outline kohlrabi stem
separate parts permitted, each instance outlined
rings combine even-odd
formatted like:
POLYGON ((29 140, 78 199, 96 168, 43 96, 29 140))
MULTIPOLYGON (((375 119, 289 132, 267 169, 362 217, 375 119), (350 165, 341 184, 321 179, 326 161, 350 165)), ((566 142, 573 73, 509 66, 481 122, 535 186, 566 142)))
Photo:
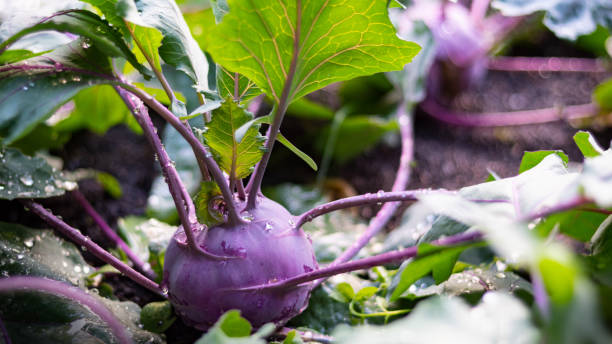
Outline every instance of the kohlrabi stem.
MULTIPOLYGON (((407 104, 403 102, 399 106, 397 112, 397 118, 399 123, 402 146, 401 151, 400 161, 395 180, 392 188, 392 192, 404 191, 408 183, 410 176, 410 167, 413 157, 414 148, 413 133, 412 116, 407 104)), ((371 221, 365 232, 359 237, 355 243, 341 254, 331 265, 335 265, 352 259, 389 221, 401 203, 399 202, 389 202, 384 204, 377 214, 371 221)), ((317 285, 324 281, 317 281, 317 285)))
MULTIPOLYGON (((134 343, 125 327, 117 317, 105 306, 95 298, 79 288, 62 282, 46 278, 25 276, 19 276, 17 277, 0 278, 0 293, 25 291, 44 292, 63 297, 76 302, 85 307, 95 314, 108 326, 119 344, 129 344, 134 343)), ((10 339, 6 342, 10 344, 10 339)))
POLYGON ((285 113, 290 102, 294 77, 296 72, 299 55, 301 30, 301 11, 302 9, 301 0, 297 0, 296 9, 296 24, 294 30, 293 52, 290 66, 276 111, 274 115, 274 120, 267 133, 267 140, 265 146, 266 150, 257 166, 255 171, 252 176, 252 182, 250 186, 247 201, 246 210, 252 210, 256 205, 257 197, 259 192, 265 171, 285 113))
POLYGON ((450 110, 440 105, 431 99, 427 99, 420 104, 421 108, 427 113, 440 121, 455 125, 474 127, 486 127, 509 126, 525 125, 547 123, 562 120, 574 120, 596 116, 599 109, 594 103, 549 108, 518 111, 480 114, 476 113, 466 113, 450 110))
POLYGON ((108 238, 112 240, 115 245, 120 248, 126 253, 127 257, 131 260, 135 267, 149 278, 153 280, 157 279, 157 276, 155 272, 151 270, 150 266, 141 260, 121 238, 108 224, 79 190, 78 189, 71 192, 71 194, 81 206, 108 238))
POLYGON ((451 191, 441 190, 420 189, 418 190, 400 191, 392 192, 384 192, 380 191, 374 194, 369 193, 361 195, 344 198, 323 204, 311 209, 296 217, 295 228, 301 227, 304 223, 312 221, 316 217, 338 210, 375 203, 398 202, 408 202, 417 200, 417 196, 434 192, 443 192, 452 193, 451 191))
POLYGON ((229 188, 228 182, 217 164, 208 150, 193 133, 190 129, 185 126, 175 115, 153 97, 142 90, 128 84, 123 83, 121 86, 142 100, 146 104, 159 114, 181 134, 191 146, 196 158, 203 161, 211 174, 213 179, 218 185, 224 198, 229 214, 228 219, 230 224, 239 224, 244 222, 240 217, 233 199, 233 194, 229 188))
POLYGON ((31 200, 21 200, 22 204, 42 219, 59 232, 67 237, 76 244, 84 247, 95 256, 120 271, 135 282, 152 291, 158 294, 163 295, 158 284, 154 282, 130 267, 114 256, 99 246, 81 233, 76 229, 67 224, 41 205, 31 200))
POLYGON ((543 208, 529 214, 520 218, 519 220, 524 221, 532 221, 553 214, 577 208, 583 205, 587 204, 592 203, 592 201, 582 196, 577 196, 567 201, 553 205, 553 206, 543 208))
POLYGON ((596 73, 603 73, 611 71, 609 67, 603 60, 590 58, 577 58, 555 57, 494 57, 489 59, 488 64, 488 68, 492 70, 519 72, 573 72, 596 73))
MULTIPOLYGON (((343 263, 336 265, 323 268, 310 272, 298 275, 281 281, 260 285, 243 288, 240 288, 241 291, 270 289, 285 288, 296 286, 301 284, 347 272, 365 269, 388 264, 399 263, 407 259, 417 256, 418 250, 418 246, 413 246, 405 249, 384 253, 366 258, 343 263)), ((451 236, 431 242, 431 244, 439 246, 451 246, 471 242, 480 241, 484 236, 479 232, 470 232, 468 233, 463 233, 451 236)))
POLYGON ((1 318, 0 319, 0 330, 2 333, 2 337, 5 344, 12 344, 12 343, 5 325, 1 318))
POLYGON ((187 239, 188 246, 195 252, 211 258, 225 259, 229 257, 218 256, 208 252, 199 246, 196 242, 194 234, 202 225, 198 223, 194 204, 190 196, 180 178, 172 161, 164 148, 148 113, 148 109, 144 105, 139 99, 133 97, 130 93, 118 87, 116 89, 130 110, 141 127, 149 143, 153 148, 160 164, 161 169, 178 213, 180 221, 187 239))
POLYGON ((490 0, 473 0, 471 4, 470 13, 471 18, 476 24, 480 24, 485 17, 489 6, 490 0))
POLYGON ((236 186, 238 196, 241 200, 245 200, 246 199, 246 195, 242 179, 241 179, 237 181, 236 186))

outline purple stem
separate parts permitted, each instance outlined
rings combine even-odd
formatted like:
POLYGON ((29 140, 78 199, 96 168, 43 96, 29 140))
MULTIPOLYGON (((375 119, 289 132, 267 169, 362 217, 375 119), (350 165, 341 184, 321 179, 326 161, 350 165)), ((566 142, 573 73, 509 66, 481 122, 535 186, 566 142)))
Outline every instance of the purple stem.
MULTIPOLYGON (((398 107, 397 114, 400 130, 402 146, 401 151, 400 162, 394 183, 391 192, 405 191, 410 177, 410 165, 412 161, 414 152, 413 129, 411 114, 408 113, 406 103, 402 102, 398 107)), ((366 230, 353 245, 343 252, 331 265, 335 265, 352 259, 389 221, 401 203, 399 202, 389 202, 384 204, 371 222, 366 230)), ((323 280, 318 280, 316 285, 322 284, 323 280)))
POLYGON ((379 192, 375 194, 368 193, 363 195, 348 197, 323 204, 311 209, 296 217, 295 225, 294 228, 300 228, 304 223, 308 222, 317 217, 334 211, 352 207, 365 205, 374 203, 397 202, 403 202, 416 201, 418 195, 421 195, 434 192, 447 192, 452 193, 451 191, 443 190, 418 189, 418 190, 399 191, 389 192, 379 192))
POLYGON ((450 124, 471 127, 486 127, 509 126, 526 125, 553 122, 565 119, 569 120, 573 120, 595 116, 600 109, 593 103, 574 105, 556 108, 550 108, 509 112, 490 113, 482 114, 456 112, 442 106, 430 99, 426 99, 420 105, 423 110, 433 117, 439 120, 450 124))
POLYGON ((229 224, 240 224, 245 222, 239 216, 233 197, 233 194, 230 189, 226 178, 208 150, 193 133, 193 132, 182 123, 178 117, 177 117, 153 97, 142 90, 128 84, 123 83, 121 86, 142 100, 146 104, 159 114, 181 134, 191 146, 197 159, 203 161, 208 169, 214 180, 218 185, 221 191, 227 206, 229 213, 229 224))
POLYGON ((535 273, 531 273, 531 278, 533 286, 533 294, 535 303, 543 316, 548 319, 550 308, 549 299, 547 294, 542 280, 538 273, 534 272, 535 273))
POLYGON ((158 294, 162 295, 159 285, 133 269, 86 237, 76 229, 70 226, 39 204, 31 200, 21 200, 22 204, 33 212, 59 232, 67 237, 76 244, 84 247, 95 256, 110 265, 114 267, 131 279, 146 288, 158 294))
POLYGON ((2 332, 2 336, 4 343, 5 344, 12 344, 12 343, 5 325, 1 318, 0 319, 0 331, 2 332))
POLYGON ((296 9, 296 21, 293 44, 293 52, 289 70, 285 82, 272 125, 270 127, 267 134, 267 140, 265 146, 266 150, 257 166, 249 182, 250 186, 248 189, 249 193, 247 200, 246 210, 250 210, 256 207, 257 198, 266 168, 284 116, 290 101, 294 77, 296 72, 300 48, 301 24, 301 11, 302 9, 301 0, 297 0, 296 9))
MULTIPOLYGON (((418 246, 413 246, 405 249, 389 252, 361 259, 330 266, 310 272, 302 274, 278 282, 237 289, 242 291, 270 289, 285 288, 295 286, 322 278, 333 276, 342 273, 358 270, 367 269, 372 267, 401 262, 407 259, 417 256, 418 250, 418 246)), ((463 233, 451 236, 431 242, 431 244, 439 246, 450 246, 480 240, 484 237, 480 232, 471 232, 469 233, 463 233)))
POLYGON ((489 6, 490 0, 473 0, 471 4, 470 12, 471 18, 476 24, 480 24, 481 22, 485 17, 489 6))
POLYGON ((519 72, 573 72, 596 73, 604 73, 610 71, 606 63, 600 59, 584 58, 545 57, 496 57, 490 59, 488 63, 488 68, 492 70, 519 72))
POLYGON ((78 189, 71 192, 72 195, 109 239, 111 239, 115 245, 121 248, 137 269, 144 273, 147 277, 153 280, 157 279, 156 273, 150 269, 149 265, 142 261, 121 238, 106 222, 102 217, 89 202, 81 192, 78 189))
POLYGON ((193 233, 202 226, 197 222, 197 218, 193 202, 179 176, 174 165, 163 146, 149 115, 147 107, 138 99, 133 97, 126 91, 118 87, 115 88, 130 110, 139 124, 143 129, 145 135, 150 144, 154 149, 159 161, 161 168, 163 174, 176 208, 187 239, 188 245, 194 251, 210 258, 219 259, 225 259, 229 257, 215 255, 204 250, 197 244, 193 233))
POLYGON ((545 217, 552 214, 574 209, 586 204, 592 203, 592 201, 582 196, 578 196, 563 203, 556 204, 556 205, 539 210, 522 217, 520 220, 525 221, 532 221, 539 218, 545 217))
MULTIPOLYGON (((74 301, 86 307, 100 318, 108 326, 119 343, 124 344, 129 344, 133 342, 123 324, 115 316, 110 310, 99 301, 81 289, 65 283, 54 280, 39 277, 19 276, 0 279, 0 293, 12 292, 25 290, 34 291, 43 291, 52 294, 61 296, 74 301)), ((6 343, 10 344, 10 340, 6 343)))

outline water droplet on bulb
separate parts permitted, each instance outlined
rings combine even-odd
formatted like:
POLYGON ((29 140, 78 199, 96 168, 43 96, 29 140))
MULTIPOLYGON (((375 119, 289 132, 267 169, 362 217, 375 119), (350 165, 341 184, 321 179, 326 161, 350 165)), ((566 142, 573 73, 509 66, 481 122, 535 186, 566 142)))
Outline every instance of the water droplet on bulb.
POLYGON ((269 232, 270 231, 274 228, 273 227, 271 223, 270 222, 266 222, 265 227, 265 231, 269 232))
POLYGON ((244 221, 251 222, 254 218, 254 217, 251 213, 247 211, 243 211, 240 215, 241 215, 241 217, 244 221))

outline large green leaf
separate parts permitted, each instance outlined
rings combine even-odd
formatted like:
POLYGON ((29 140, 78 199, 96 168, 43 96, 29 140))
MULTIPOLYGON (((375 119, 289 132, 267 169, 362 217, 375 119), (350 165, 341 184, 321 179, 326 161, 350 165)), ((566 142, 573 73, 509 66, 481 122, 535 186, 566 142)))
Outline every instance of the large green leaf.
POLYGON ((52 231, 48 230, 33 229, 17 224, 0 222, 0 274, 5 277, 11 276, 26 275, 50 278, 80 286, 84 286, 84 278, 95 269, 86 263, 74 245, 54 235, 52 231))
POLYGON ((289 321, 288 326, 295 326, 306 327, 329 335, 338 324, 351 324, 351 316, 348 308, 346 304, 331 297, 333 292, 326 284, 315 289, 311 294, 307 308, 299 315, 289 321))
POLYGON ((250 174, 253 167, 260 159, 264 151, 264 147, 263 143, 265 139, 259 132, 259 125, 254 125, 249 128, 240 142, 235 139, 235 131, 254 117, 230 98, 227 98, 221 107, 212 112, 212 119, 207 125, 207 131, 203 134, 207 144, 212 150, 216 160, 224 171, 228 173, 234 173, 233 177, 240 179, 246 177, 250 174))
POLYGON ((174 1, 170 0, 116 0, 118 8, 122 17, 131 22, 138 25, 155 28, 163 34, 162 44, 159 50, 159 54, 165 62, 186 73, 195 83, 198 90, 203 91, 208 91, 208 63, 204 54, 193 37, 184 19, 180 10, 174 1))
POLYGON ((528 15, 538 11, 545 11, 544 24, 558 36, 562 38, 574 40, 579 36, 589 34, 596 30, 598 25, 600 25, 608 29, 612 29, 612 9, 609 0, 497 0, 492 3, 493 7, 501 11, 504 15, 511 16, 519 16, 528 15))
POLYGON ((460 253, 466 249, 473 246, 473 244, 466 244, 457 246, 445 247, 439 247, 428 244, 420 244, 417 257, 413 261, 409 261, 403 265, 394 279, 390 291, 390 300, 395 301, 416 281, 432 272, 436 283, 444 282, 450 275, 457 259, 460 253))
POLYGON ((111 68, 108 58, 94 43, 90 43, 84 40, 76 40, 71 43, 55 50, 51 53, 13 64, 0 67, 0 140, 5 144, 9 144, 23 136, 33 129, 37 124, 45 120, 63 104, 82 90, 96 84, 113 83, 118 82, 112 75, 111 68))
POLYGON ((76 183, 66 179, 58 172, 53 169, 43 158, 26 156, 14 148, 6 148, 0 147, 0 199, 33 198, 44 198, 62 195, 67 190, 71 190, 77 187, 76 183))
POLYGON ((244 1, 230 0, 228 4, 230 11, 212 31, 209 37, 208 49, 215 61, 230 71, 239 73, 254 81, 261 89, 278 103, 289 72, 293 54, 297 56, 295 76, 291 85, 289 100, 296 99, 331 83, 374 73, 400 69, 414 57, 420 48, 416 44, 400 40, 389 20, 385 1, 315 0, 311 1, 289 0, 271 2, 263 0, 244 1), (298 50, 294 51, 294 41, 298 50))
POLYGON ((107 22, 95 14, 91 12, 83 10, 72 10, 57 13, 35 25, 22 30, 0 44, 0 52, 22 37, 32 33, 43 31, 52 30, 62 32, 69 32, 87 38, 86 44, 95 44, 106 56, 121 57, 127 60, 145 76, 150 76, 150 72, 138 62, 128 46, 119 32, 107 22))
MULTIPOLYGON (((0 295, 0 313, 13 343, 114 343, 109 327, 86 307, 73 300, 38 291, 22 291, 0 295)), ((43 277, 68 283, 84 288, 85 278, 95 270, 84 261, 75 245, 59 238, 50 230, 31 229, 20 225, 0 222, 0 274, 4 277, 22 275, 43 277)), ((163 342, 159 336, 142 330, 139 325, 140 308, 135 303, 113 301, 99 297, 92 292, 91 295, 101 302, 126 326, 136 344, 159 344, 163 342)))

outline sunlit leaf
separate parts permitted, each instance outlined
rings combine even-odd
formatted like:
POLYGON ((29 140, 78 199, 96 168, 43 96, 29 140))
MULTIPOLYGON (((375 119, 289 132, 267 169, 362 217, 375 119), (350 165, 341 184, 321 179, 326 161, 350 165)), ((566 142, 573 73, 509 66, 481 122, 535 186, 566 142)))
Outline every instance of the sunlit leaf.
POLYGON ((256 83, 262 90, 278 103, 289 72, 293 54, 297 55, 295 75, 291 87, 289 99, 296 99, 331 83, 373 73, 400 69, 414 57, 420 48, 416 44, 400 40, 388 18, 385 1, 354 1, 339 0, 329 1, 305 1, 295 0, 274 2, 229 0, 229 11, 215 28, 209 38, 208 50, 216 61, 229 71, 240 73, 256 83), (294 52, 294 41, 298 50, 294 52))

